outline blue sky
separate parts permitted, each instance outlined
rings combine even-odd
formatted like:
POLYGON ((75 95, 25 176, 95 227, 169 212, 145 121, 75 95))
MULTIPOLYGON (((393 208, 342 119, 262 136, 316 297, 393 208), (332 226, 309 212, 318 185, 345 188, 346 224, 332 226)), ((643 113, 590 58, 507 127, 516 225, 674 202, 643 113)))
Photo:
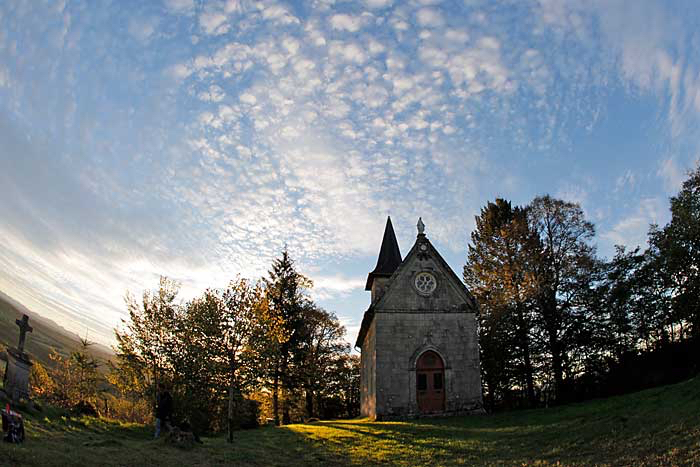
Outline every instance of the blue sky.
POLYGON ((596 227, 599 254, 609 256, 615 244, 643 245, 649 223, 668 221, 668 200, 698 160, 700 135, 700 11, 694 1, 422 1, 308 2, 171 0, 142 2, 8 0, 0 3, 0 290, 73 331, 110 344, 113 329, 125 315, 124 294, 154 287, 161 273, 182 282, 182 299, 225 284, 234 276, 261 277, 286 243, 302 272, 315 281, 314 298, 340 316, 353 343, 370 296, 363 290, 367 272, 374 267, 387 215, 391 215, 403 255, 413 246, 417 217, 422 216, 429 237, 460 276, 475 215, 486 202, 502 196, 520 205, 545 192, 580 204, 596 227))

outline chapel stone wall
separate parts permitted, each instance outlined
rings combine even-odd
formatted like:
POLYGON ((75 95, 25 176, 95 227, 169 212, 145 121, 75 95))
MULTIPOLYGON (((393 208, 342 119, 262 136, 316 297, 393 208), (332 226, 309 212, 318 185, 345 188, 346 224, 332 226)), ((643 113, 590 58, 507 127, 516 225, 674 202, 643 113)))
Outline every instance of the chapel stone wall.
POLYGON ((426 350, 433 350, 443 357, 445 368, 445 414, 464 414, 481 410, 482 403, 475 316, 471 312, 441 312, 379 313, 375 314, 377 369, 376 416, 380 419, 407 417, 418 415, 415 364, 418 357, 426 350))
POLYGON ((376 352, 375 348, 376 342, 376 321, 373 321, 369 328, 362 347, 361 358, 361 395, 361 415, 365 417, 376 418, 376 352))

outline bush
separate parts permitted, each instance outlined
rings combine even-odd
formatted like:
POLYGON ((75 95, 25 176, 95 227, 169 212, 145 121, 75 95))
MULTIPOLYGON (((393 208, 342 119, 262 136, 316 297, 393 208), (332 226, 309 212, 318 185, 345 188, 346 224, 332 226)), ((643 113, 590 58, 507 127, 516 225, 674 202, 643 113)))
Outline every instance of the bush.
POLYGON ((117 397, 111 394, 105 394, 100 410, 101 415, 112 419, 129 422, 145 424, 149 424, 153 422, 153 411, 151 403, 146 399, 129 400, 121 397, 117 397))

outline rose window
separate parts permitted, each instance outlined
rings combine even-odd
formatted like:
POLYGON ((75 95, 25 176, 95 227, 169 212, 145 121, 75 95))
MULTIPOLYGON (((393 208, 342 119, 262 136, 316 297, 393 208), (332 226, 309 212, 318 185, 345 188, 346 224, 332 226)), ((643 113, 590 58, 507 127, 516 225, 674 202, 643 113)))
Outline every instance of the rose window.
POLYGON ((436 278, 432 274, 428 272, 421 272, 416 275, 414 283, 416 288, 420 294, 428 295, 430 294, 436 289, 437 283, 436 278))

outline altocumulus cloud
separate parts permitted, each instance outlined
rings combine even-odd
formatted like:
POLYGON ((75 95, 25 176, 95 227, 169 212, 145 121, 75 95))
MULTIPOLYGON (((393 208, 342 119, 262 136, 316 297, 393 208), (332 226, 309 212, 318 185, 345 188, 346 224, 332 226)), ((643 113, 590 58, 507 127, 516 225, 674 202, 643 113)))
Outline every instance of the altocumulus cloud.
POLYGON ((237 274, 258 278, 285 245, 317 284, 316 299, 335 307, 354 333, 362 308, 364 275, 372 266, 386 214, 394 217, 402 246, 411 245, 411 226, 419 215, 428 221, 430 235, 459 271, 467 236, 479 207, 497 195, 522 203, 545 191, 576 198, 599 227, 601 251, 610 253, 613 243, 641 243, 649 221, 663 221, 665 200, 697 157, 700 79, 697 49, 699 16, 692 3, 632 2, 467 2, 463 5, 437 2, 372 0, 351 3, 166 0, 162 3, 2 2, 0 12, 0 289, 79 332, 89 329, 105 342, 124 313, 122 298, 126 289, 137 293, 156 284, 159 273, 181 281, 185 300, 208 286, 221 286, 237 274))

